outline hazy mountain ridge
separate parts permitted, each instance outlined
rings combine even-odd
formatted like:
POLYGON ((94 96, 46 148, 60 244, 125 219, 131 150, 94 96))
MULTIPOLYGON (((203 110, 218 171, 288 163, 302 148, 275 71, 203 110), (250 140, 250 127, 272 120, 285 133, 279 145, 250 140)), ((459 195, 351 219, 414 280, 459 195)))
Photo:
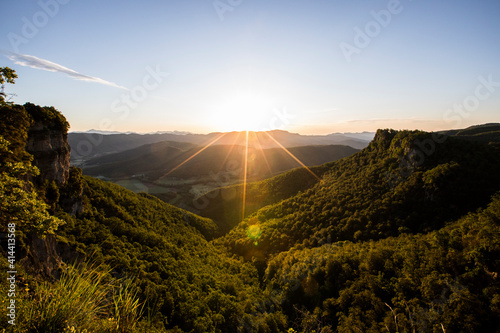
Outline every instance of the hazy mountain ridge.
POLYGON ((301 163, 308 165, 318 165, 352 155, 359 151, 349 146, 329 145, 319 146, 303 146, 290 148, 286 151, 281 148, 258 149, 249 148, 246 168, 245 159, 246 148, 242 146, 215 145, 208 147, 195 147, 191 144, 183 143, 159 142, 119 153, 107 155, 89 160, 83 168, 85 174, 100 177, 114 182, 137 192, 145 192, 153 194, 165 201, 197 213, 202 206, 196 198, 216 188, 244 182, 246 172, 247 181, 256 181, 267 178, 294 168, 301 167, 301 163))
POLYGON ((90 167, 108 164, 128 162, 142 157, 143 156, 155 157, 160 155, 163 158, 173 158, 181 153, 198 147, 197 145, 189 143, 174 141, 161 141, 161 142, 143 145, 129 150, 122 151, 118 153, 113 153, 91 159, 86 162, 84 166, 86 167, 90 167), (173 150, 170 152, 165 150, 173 150))
MULTIPOLYGON (((214 145, 206 148, 191 146, 193 145, 167 142, 161 142, 139 147, 134 149, 89 160, 83 169, 86 174, 97 176, 104 176, 108 178, 130 176, 138 174, 143 174, 151 180, 155 180, 166 175, 185 179, 225 172, 230 174, 237 179, 243 180, 243 176, 245 157, 245 146, 214 145)), ((307 166, 318 165, 345 157, 357 152, 358 150, 348 146, 330 145, 304 146, 288 148, 288 153, 280 148, 257 149, 249 147, 248 154, 248 163, 247 172, 248 178, 256 180, 265 178, 287 170, 301 166, 297 159, 307 166)))
MULTIPOLYGON (((77 164, 90 159, 112 153, 116 153, 135 148, 146 144, 150 144, 165 141, 173 141, 191 143, 197 145, 204 146, 218 139, 213 145, 245 145, 245 136, 243 132, 214 133, 206 134, 194 134, 190 133, 176 134, 171 133, 153 134, 138 134, 134 133, 124 134, 109 134, 105 135, 97 133, 78 133, 68 133, 68 141, 73 148, 72 157, 72 163, 77 164)), ((328 135, 302 135, 279 130, 275 130, 268 133, 286 148, 298 146, 319 145, 330 145, 334 144, 347 145, 359 149, 363 148, 369 143, 370 139, 367 139, 371 134, 367 132, 359 133, 348 133, 346 134, 336 133, 328 135)), ((278 148, 279 146, 263 132, 254 132, 258 140, 258 146, 262 148, 278 148)))

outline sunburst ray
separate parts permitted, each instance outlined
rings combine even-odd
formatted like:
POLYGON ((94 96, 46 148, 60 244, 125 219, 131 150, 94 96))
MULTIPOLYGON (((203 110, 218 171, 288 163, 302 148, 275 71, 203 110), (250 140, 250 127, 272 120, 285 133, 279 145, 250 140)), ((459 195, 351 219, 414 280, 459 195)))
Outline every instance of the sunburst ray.
POLYGON ((299 159, 292 153, 286 148, 270 134, 267 132, 263 132, 274 142, 284 151, 297 162, 310 173, 317 179, 321 182, 322 181, 320 177, 317 175, 299 159))
POLYGON ((218 137, 213 140, 198 151, 181 163, 175 167, 167 173, 162 177, 160 178, 165 178, 185 164, 195 157, 218 141, 228 133, 221 133, 218 137))
POLYGON ((249 131, 246 131, 246 137, 245 152, 244 173, 243 189, 242 208, 242 221, 245 217, 246 195, 247 183, 248 160, 248 156, 249 138, 249 131))
POLYGON ((266 165, 269 172, 269 174, 273 174, 272 169, 270 164, 265 153, 265 151, 260 141, 259 137, 256 132, 253 132, 253 141, 255 142, 256 146, 255 148, 261 152, 261 156, 262 156, 264 160, 266 165))

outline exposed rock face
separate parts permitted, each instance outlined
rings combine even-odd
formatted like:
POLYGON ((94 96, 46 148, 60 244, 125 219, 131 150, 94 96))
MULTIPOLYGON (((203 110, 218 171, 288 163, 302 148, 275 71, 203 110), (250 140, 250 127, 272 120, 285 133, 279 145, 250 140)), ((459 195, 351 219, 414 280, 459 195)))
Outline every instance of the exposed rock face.
POLYGON ((27 241, 28 245, 28 252, 26 257, 21 260, 25 268, 33 274, 40 275, 57 279, 59 276, 59 269, 61 266, 62 260, 57 250, 57 245, 55 235, 47 235, 44 239, 34 236, 29 236, 27 241))
MULTIPOLYGON (((61 201, 65 200, 71 212, 77 213, 83 210, 81 191, 73 191, 69 199, 64 196, 71 186, 70 169, 70 148, 67 138, 67 134, 69 126, 65 117, 53 107, 43 107, 29 103, 22 106, 7 107, 0 122, 0 127, 5 130, 18 146, 17 161, 25 161, 26 153, 21 151, 23 146, 27 152, 33 156, 32 165, 37 167, 40 171, 40 176, 33 179, 33 186, 29 186, 29 191, 45 191, 45 195, 38 198, 45 200, 49 207, 56 207, 61 201), (55 182, 57 186, 46 186, 45 181, 55 182)), ((24 241, 24 246, 19 249, 19 262, 23 265, 27 272, 53 279, 58 279, 61 265, 65 258, 72 259, 76 257, 67 244, 60 243, 56 235, 50 234, 43 238, 31 233, 26 233, 24 241)))
POLYGON ((64 184, 69 179, 70 155, 70 147, 67 140, 67 132, 57 128, 50 123, 36 122, 29 131, 26 147, 27 151, 34 156, 33 165, 37 166, 40 171, 41 179, 51 181, 55 181, 60 185, 64 184))
POLYGON ((392 140, 395 136, 398 133, 394 130, 390 129, 378 129, 372 141, 373 142, 382 143, 387 146, 389 146, 392 140))

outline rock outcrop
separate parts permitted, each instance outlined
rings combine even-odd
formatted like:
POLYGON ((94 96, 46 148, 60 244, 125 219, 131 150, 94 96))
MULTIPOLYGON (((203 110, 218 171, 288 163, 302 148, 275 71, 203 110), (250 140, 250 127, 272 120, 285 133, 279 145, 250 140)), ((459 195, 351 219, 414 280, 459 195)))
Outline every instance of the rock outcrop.
MULTIPOLYGON (((27 102, 24 107, 31 118, 31 125, 28 130, 25 148, 27 152, 33 156, 32 165, 39 169, 40 175, 33 181, 47 190, 43 184, 55 182, 57 186, 57 197, 51 198, 46 194, 46 200, 54 200, 55 204, 59 199, 59 192, 66 187, 70 174, 70 146, 67 139, 69 125, 63 115, 53 107, 41 107, 27 102)), ((35 235, 27 235, 27 254, 21 261, 27 270, 34 274, 57 279, 59 275, 59 270, 63 261, 60 254, 60 249, 56 235, 51 235, 41 238, 35 235)), ((74 205, 78 202, 77 198, 70 204, 74 205)))
POLYGON ((62 260, 58 252, 58 248, 56 238, 54 235, 48 235, 44 238, 40 238, 30 234, 27 239, 27 255, 20 260, 26 270, 35 275, 41 275, 53 279, 57 279, 59 276, 59 270, 62 264, 62 260))
POLYGON ((27 151, 34 156, 33 164, 39 168, 40 172, 40 177, 42 180, 55 181, 59 185, 65 184, 69 177, 70 157, 70 147, 67 140, 67 131, 58 127, 53 124, 40 121, 36 121, 28 132, 28 138, 26 146, 27 151))

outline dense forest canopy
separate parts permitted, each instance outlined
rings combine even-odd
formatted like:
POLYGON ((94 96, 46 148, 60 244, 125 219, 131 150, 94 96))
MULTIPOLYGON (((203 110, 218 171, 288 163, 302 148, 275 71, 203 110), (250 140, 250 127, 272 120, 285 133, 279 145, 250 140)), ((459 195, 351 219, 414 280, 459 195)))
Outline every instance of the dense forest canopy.
POLYGON ((312 247, 343 240, 361 241, 396 236, 402 233, 420 233, 439 229, 446 223, 487 204, 490 197, 500 188, 500 175, 497 171, 500 166, 500 156, 496 148, 476 142, 463 141, 450 137, 440 143, 434 143, 434 153, 419 157, 419 142, 432 142, 432 134, 416 131, 381 131, 370 145, 361 152, 343 160, 333 163, 320 182, 301 193, 261 209, 230 232, 223 242, 239 255, 256 251, 253 240, 244 237, 249 227, 256 225, 261 230, 258 249, 267 256, 287 250, 296 245, 312 247))

